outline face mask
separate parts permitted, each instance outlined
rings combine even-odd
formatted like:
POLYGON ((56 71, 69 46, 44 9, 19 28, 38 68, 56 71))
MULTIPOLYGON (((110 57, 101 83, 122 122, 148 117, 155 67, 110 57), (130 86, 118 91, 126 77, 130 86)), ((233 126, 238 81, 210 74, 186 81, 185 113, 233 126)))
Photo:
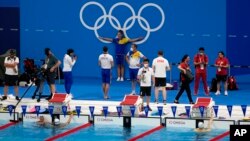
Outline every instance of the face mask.
POLYGON ((198 53, 201 55, 203 55, 203 52, 198 53))
POLYGON ((144 67, 147 68, 148 66, 148 64, 144 64, 144 67))
POLYGON ((133 48, 130 48, 130 51, 133 51, 133 48))

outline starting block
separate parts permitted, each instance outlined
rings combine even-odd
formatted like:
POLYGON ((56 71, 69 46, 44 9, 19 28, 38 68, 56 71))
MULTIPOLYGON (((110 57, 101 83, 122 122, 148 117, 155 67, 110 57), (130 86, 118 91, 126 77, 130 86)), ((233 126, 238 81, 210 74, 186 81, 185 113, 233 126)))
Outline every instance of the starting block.
POLYGON ((138 115, 139 115, 141 107, 143 103, 142 102, 142 98, 141 100, 140 96, 134 95, 125 95, 125 96, 123 100, 120 104, 122 107, 122 111, 123 115, 128 116, 132 115, 131 114, 130 108, 131 106, 135 106, 135 116, 138 115))
POLYGON ((195 118, 199 118, 202 117, 200 111, 199 107, 202 106, 204 106, 204 111, 203 118, 207 118, 211 117, 211 113, 213 112, 213 107, 215 104, 215 102, 211 99, 213 98, 202 97, 200 97, 196 99, 196 102, 192 107, 191 117, 195 118))
POLYGON ((61 114, 62 112, 62 106, 67 106, 68 110, 70 108, 69 105, 69 103, 71 99, 69 95, 65 93, 54 93, 52 97, 49 101, 49 105, 52 106, 54 106, 53 114, 61 114))

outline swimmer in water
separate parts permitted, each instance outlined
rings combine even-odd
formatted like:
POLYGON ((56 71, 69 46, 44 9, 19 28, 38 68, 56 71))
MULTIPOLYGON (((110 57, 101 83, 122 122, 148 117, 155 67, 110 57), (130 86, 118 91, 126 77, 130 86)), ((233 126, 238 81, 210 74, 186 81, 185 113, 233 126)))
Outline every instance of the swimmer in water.
MULTIPOLYGON (((211 131, 211 127, 213 120, 213 112, 211 112, 211 115, 206 128, 204 126, 204 122, 199 122, 198 124, 198 128, 195 128, 194 131, 197 132, 207 132, 211 131)), ((213 110, 212 108, 211 111, 213 110)))
POLYGON ((67 119, 66 123, 61 123, 59 119, 57 118, 53 120, 55 121, 51 123, 45 120, 44 116, 40 116, 38 121, 37 122, 36 121, 37 125, 44 126, 48 126, 62 128, 68 125, 68 123, 69 125, 73 117, 73 111, 69 116, 68 121, 67 119))

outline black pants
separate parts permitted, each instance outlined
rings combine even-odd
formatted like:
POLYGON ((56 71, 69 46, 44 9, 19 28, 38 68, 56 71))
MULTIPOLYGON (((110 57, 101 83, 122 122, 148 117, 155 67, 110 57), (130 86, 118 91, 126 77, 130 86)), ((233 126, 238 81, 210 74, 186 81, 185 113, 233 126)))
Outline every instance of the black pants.
POLYGON ((181 87, 176 97, 175 96, 175 100, 177 100, 177 102, 183 93, 185 89, 189 100, 189 102, 193 102, 191 94, 191 90, 190 87, 189 82, 185 81, 182 81, 181 87))

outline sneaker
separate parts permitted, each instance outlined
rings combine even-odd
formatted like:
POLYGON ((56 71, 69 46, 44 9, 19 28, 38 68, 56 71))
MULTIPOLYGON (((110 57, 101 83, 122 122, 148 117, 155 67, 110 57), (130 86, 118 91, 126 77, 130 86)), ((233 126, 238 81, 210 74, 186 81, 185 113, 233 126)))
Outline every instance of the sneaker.
POLYGON ((135 90, 133 90, 130 95, 136 95, 136 94, 135 90))
POLYGON ((121 76, 120 81, 124 81, 124 78, 122 77, 121 76))
POLYGON ((6 100, 7 98, 7 96, 2 96, 2 100, 6 100))
POLYGON ((214 94, 216 95, 220 95, 220 91, 218 91, 214 94))
POLYGON ((166 105, 166 100, 163 100, 163 104, 166 105))
POLYGON ((178 104, 180 103, 176 100, 174 100, 175 105, 176 104, 178 104))
POLYGON ((227 96, 228 94, 227 90, 226 92, 225 90, 224 95, 227 96))
POLYGON ((21 99, 17 96, 16 95, 16 100, 20 100, 21 99))
POLYGON ((158 104, 158 100, 155 99, 154 103, 155 101, 155 104, 158 104))
POLYGON ((50 96, 45 99, 49 101, 52 97, 53 96, 51 96, 50 96))
POLYGON ((121 78, 119 76, 116 81, 121 81, 121 78))
POLYGON ((194 104, 194 102, 190 102, 190 104, 194 104))
POLYGON ((73 99, 74 98, 73 94, 70 93, 69 96, 73 99))

